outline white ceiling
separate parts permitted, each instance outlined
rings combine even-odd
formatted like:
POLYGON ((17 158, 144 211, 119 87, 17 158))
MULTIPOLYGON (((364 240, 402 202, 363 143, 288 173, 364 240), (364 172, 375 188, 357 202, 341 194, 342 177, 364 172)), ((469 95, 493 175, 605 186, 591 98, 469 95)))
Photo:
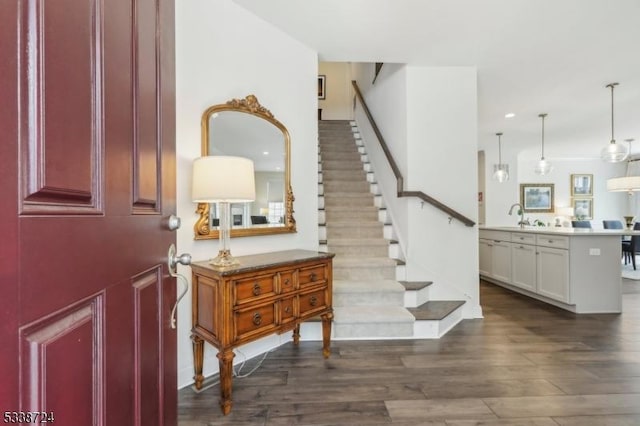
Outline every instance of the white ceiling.
POLYGON ((540 113, 548 113, 545 123, 545 153, 547 158, 562 157, 587 158, 599 156, 599 151, 610 141, 611 129, 610 90, 605 87, 610 82, 620 82, 615 91, 615 138, 620 144, 630 137, 638 140, 632 146, 633 152, 640 152, 640 0, 324 0, 311 2, 298 0, 234 0, 238 3, 318 52, 320 61, 405 63, 419 66, 476 66, 478 71, 479 147, 497 149, 496 131, 504 132, 502 139, 503 151, 529 149, 539 155, 541 134, 540 113), (512 120, 503 118, 508 111, 517 114, 512 120))

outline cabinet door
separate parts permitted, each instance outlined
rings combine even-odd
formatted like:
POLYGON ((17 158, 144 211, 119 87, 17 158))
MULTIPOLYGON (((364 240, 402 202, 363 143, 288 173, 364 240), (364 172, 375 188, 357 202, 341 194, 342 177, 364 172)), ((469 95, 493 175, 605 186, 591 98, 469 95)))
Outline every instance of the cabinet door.
POLYGON ((536 248, 534 245, 518 244, 512 244, 512 285, 534 292, 536 291, 536 263, 536 248))
POLYGON ((570 303, 569 285, 569 255, 568 250, 545 247, 538 246, 537 284, 538 294, 566 303, 570 303))
POLYGON ((511 243, 500 241, 493 241, 492 246, 492 266, 493 278, 507 283, 511 283, 511 243))
POLYGON ((480 239, 479 242, 479 274, 484 276, 491 277, 492 275, 492 246, 490 240, 480 239))

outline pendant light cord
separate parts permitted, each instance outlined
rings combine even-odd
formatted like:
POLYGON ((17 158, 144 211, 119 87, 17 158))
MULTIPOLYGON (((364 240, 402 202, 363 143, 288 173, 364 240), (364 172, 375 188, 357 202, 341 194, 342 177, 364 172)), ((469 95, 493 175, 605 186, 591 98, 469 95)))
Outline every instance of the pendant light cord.
POLYGON ((614 131, 614 87, 619 84, 617 83, 612 83, 606 86, 611 88, 611 139, 610 143, 615 144, 614 131))
POLYGON ((541 160, 544 160, 544 120, 547 115, 546 113, 541 113, 543 114, 539 114, 539 118, 540 116, 542 120, 542 130, 541 149, 541 160))
POLYGON ((497 137, 498 135, 499 149, 499 165, 502 165, 501 156, 501 137, 502 133, 496 133, 497 137))

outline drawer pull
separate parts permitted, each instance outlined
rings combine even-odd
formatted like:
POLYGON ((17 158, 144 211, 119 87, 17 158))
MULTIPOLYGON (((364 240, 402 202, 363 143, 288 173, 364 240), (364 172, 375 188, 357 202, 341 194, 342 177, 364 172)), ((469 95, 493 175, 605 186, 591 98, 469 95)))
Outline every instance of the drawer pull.
POLYGON ((291 306, 286 306, 284 310, 286 312, 284 313, 290 314, 292 310, 291 306))
POLYGON ((254 286, 253 287, 253 295, 256 296, 260 295, 261 293, 261 288, 258 282, 255 282, 254 286))
POLYGON ((548 240, 548 243, 552 243, 555 241, 551 240, 548 240))
POLYGON ((318 302, 318 300, 316 296, 311 296, 309 300, 310 305, 312 306, 316 306, 318 302))
POLYGON ((311 273, 310 276, 310 281, 316 281, 317 276, 316 275, 315 273, 311 273))
POLYGON ((262 317, 260 313, 258 312, 253 315, 253 323, 257 326, 259 326, 260 325, 262 321, 262 317))
POLYGON ((288 286, 291 285, 290 280, 291 279, 285 279, 284 284, 284 286, 288 286))

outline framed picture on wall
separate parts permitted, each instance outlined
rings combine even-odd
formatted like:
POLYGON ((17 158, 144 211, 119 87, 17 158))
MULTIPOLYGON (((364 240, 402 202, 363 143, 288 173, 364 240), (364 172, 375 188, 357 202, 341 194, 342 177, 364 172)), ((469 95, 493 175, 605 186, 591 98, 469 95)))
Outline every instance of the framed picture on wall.
POLYGON ((571 192, 571 196, 575 196, 579 197, 582 196, 589 197, 593 196, 593 174, 571 174, 570 177, 571 182, 570 184, 571 192))
POLYGON ((547 184, 520 184, 520 203, 523 207, 524 212, 533 213, 546 213, 554 211, 554 184, 549 183, 547 184))
POLYGON ((326 99, 326 76, 324 75, 319 75, 318 78, 318 99, 326 99))
POLYGON ((589 220, 593 219, 593 198, 572 198, 572 206, 574 209, 574 216, 579 220, 589 220))

